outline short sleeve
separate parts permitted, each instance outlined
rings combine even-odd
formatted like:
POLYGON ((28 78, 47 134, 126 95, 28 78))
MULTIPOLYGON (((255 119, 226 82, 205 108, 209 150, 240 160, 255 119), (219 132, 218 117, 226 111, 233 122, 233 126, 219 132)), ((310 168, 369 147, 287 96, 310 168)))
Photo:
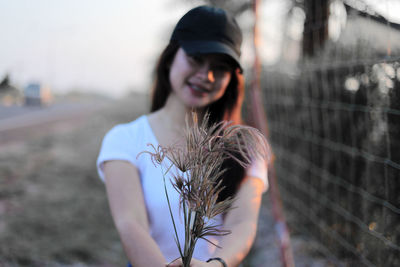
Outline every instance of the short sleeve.
POLYGON ((246 176, 249 176, 260 179, 263 183, 264 185, 263 192, 266 192, 268 188, 268 170, 267 165, 268 165, 266 160, 261 158, 257 158, 253 160, 251 165, 247 168, 246 172, 246 176))
POLYGON ((134 139, 131 135, 127 128, 123 125, 117 125, 108 132, 104 137, 96 164, 97 166, 97 170, 101 180, 104 182, 104 173, 103 166, 104 162, 111 160, 120 160, 127 161, 136 166, 136 158, 134 146, 134 139))

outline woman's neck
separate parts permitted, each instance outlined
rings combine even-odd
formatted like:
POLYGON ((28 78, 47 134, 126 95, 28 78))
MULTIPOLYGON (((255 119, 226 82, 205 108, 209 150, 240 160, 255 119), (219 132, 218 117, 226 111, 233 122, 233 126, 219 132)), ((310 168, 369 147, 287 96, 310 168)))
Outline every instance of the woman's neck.
POLYGON ((182 128, 186 126, 186 119, 189 118, 189 122, 191 122, 190 117, 191 119, 191 114, 192 112, 196 112, 200 122, 203 116, 203 111, 198 109, 196 110, 193 109, 184 105, 183 104, 175 95, 170 95, 167 100, 165 106, 160 110, 161 114, 159 114, 167 120, 170 120, 170 123, 177 127, 182 128))
MULTIPOLYGON (((155 135, 158 140, 159 144, 163 146, 167 146, 175 144, 184 145, 184 135, 186 124, 186 117, 191 124, 191 113, 193 110, 183 105, 182 102, 173 95, 170 95, 167 100, 166 104, 160 109, 153 113, 148 116, 150 124, 155 135)), ((199 119, 200 121, 202 117, 201 112, 197 111, 199 119)))

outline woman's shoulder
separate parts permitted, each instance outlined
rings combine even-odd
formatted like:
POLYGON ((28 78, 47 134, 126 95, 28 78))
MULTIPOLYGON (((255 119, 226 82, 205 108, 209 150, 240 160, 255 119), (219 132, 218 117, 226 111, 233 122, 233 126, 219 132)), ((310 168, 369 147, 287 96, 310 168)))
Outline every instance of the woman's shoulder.
POLYGON ((133 121, 116 125, 106 134, 103 140, 97 161, 98 172, 100 176, 104 181, 103 162, 111 160, 120 160, 127 161, 138 167, 137 155, 145 148, 146 138, 149 138, 146 132, 148 127, 146 125, 146 116, 143 115, 133 121))
POLYGON ((134 148, 141 149, 146 146, 147 143, 153 143, 152 138, 152 133, 148 124, 146 115, 143 115, 132 121, 127 123, 123 123, 116 125, 108 131, 103 139, 102 147, 110 147, 115 149, 118 148, 122 150, 126 149, 130 150, 134 148))
POLYGON ((107 132, 106 137, 110 137, 117 136, 121 137, 121 135, 131 136, 134 135, 140 134, 144 134, 146 130, 149 127, 146 127, 147 121, 146 115, 143 115, 132 121, 131 122, 118 124, 113 127, 107 132))

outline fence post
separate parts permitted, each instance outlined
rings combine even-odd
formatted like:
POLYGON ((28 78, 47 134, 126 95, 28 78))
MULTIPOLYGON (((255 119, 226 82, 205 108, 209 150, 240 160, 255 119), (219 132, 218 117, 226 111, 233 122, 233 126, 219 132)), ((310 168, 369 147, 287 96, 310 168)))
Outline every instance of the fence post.
MULTIPOLYGON (((259 11, 261 1, 257 0, 253 0, 254 23, 253 30, 254 57, 253 74, 251 85, 250 95, 251 113, 254 126, 267 136, 268 136, 268 127, 265 112, 261 101, 262 97, 260 84, 261 66, 258 50, 260 43, 260 38, 258 29, 259 11)), ((275 228, 279 241, 281 254, 282 266, 287 267, 294 267, 293 255, 291 249, 289 232, 286 224, 286 220, 282 209, 282 204, 276 178, 274 166, 274 160, 273 157, 268 167, 268 175, 270 187, 270 194, 272 206, 272 210, 275 221, 275 228)))

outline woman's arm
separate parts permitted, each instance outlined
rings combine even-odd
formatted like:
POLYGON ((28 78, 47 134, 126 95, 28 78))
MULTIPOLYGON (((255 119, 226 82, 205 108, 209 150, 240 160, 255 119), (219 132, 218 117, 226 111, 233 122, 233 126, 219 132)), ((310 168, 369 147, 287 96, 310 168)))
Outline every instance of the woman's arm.
MULTIPOLYGON (((248 253, 253 243, 256 233, 259 210, 261 203, 262 195, 264 184, 260 179, 252 177, 246 177, 241 186, 236 196, 236 200, 233 204, 234 209, 230 210, 226 215, 222 229, 230 230, 231 234, 222 237, 219 245, 222 249, 217 248, 213 257, 219 257, 223 259, 229 267, 238 266, 248 253)), ((215 266, 222 266, 222 264, 217 261, 212 262, 220 264, 215 266)))
POLYGON ((149 225, 139 175, 137 170, 131 163, 124 161, 106 161, 104 165, 105 180, 108 199, 113 219, 121 239, 126 255, 134 267, 156 267, 165 266, 165 259, 156 243, 148 233, 149 225))

